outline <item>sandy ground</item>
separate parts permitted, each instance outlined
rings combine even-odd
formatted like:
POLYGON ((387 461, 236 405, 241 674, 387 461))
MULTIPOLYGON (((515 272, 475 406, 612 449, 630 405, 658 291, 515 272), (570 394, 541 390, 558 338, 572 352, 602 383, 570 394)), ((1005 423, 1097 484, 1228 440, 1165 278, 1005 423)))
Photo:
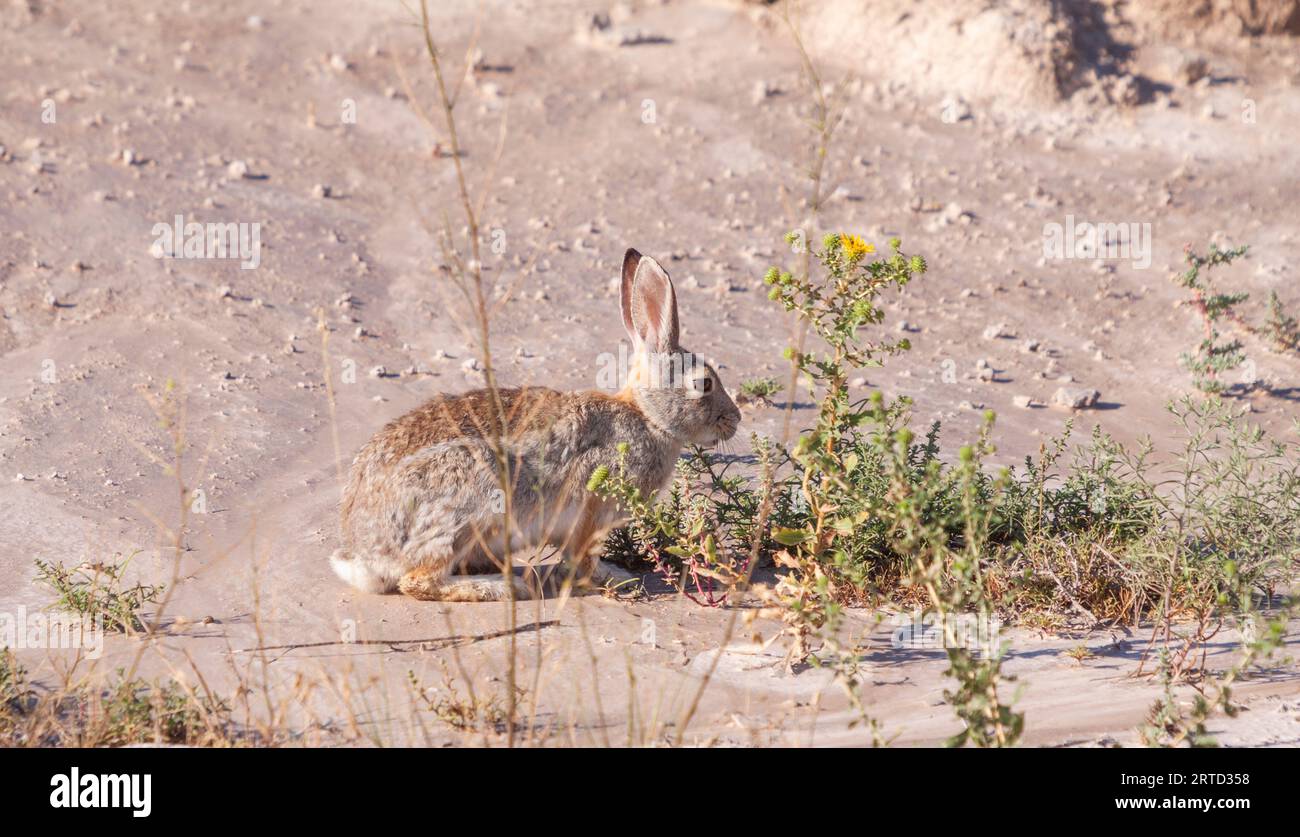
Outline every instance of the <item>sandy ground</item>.
MULTIPOLYGON (((429 68, 402 5, 383 1, 9 4, 0 12, 0 353, 0 612, 44 607, 50 594, 33 583, 35 557, 73 563, 136 553, 132 571, 154 583, 170 579, 173 553, 160 547, 155 520, 177 521, 176 484, 149 457, 169 458, 168 444, 139 390, 178 381, 186 394, 187 482, 205 493, 206 513, 192 515, 167 637, 145 657, 148 674, 193 659, 220 690, 243 674, 282 697, 305 680, 317 683, 310 705, 327 741, 363 734, 423 741, 409 710, 408 670, 432 686, 459 660, 481 689, 499 691, 508 641, 501 605, 438 605, 353 593, 332 577, 325 560, 335 545, 336 464, 315 309, 328 316, 343 461, 381 425, 434 393, 473 387, 470 348, 432 268, 441 259, 431 232, 457 213, 450 161, 433 158, 435 137, 411 103, 397 65, 427 112, 434 103, 429 68), (260 223, 261 264, 153 258, 154 226, 185 221, 260 223)), ((1186 243, 1251 243, 1253 252, 1224 277, 1253 295, 1253 315, 1270 288, 1296 309, 1299 68, 1294 41, 1281 37, 1207 45, 1188 38, 1141 42, 1130 60, 1152 94, 1135 108, 1081 100, 1014 112, 975 101, 958 104, 871 75, 854 82, 830 166, 824 224, 926 255, 931 270, 891 306, 889 326, 909 322, 914 351, 865 376, 867 386, 914 397, 918 420, 943 419, 947 441, 967 438, 984 406, 999 411, 997 462, 1016 463, 1072 417, 1046 405, 1061 384, 1099 389, 1100 408, 1073 416, 1081 434, 1097 423, 1120 439, 1169 438, 1165 403, 1189 387, 1176 359, 1200 333, 1169 277, 1186 243), (1069 217, 1152 224, 1152 263, 1043 259, 1042 227, 1069 217), (1209 77, 1191 86, 1169 67, 1191 52, 1209 57, 1209 77), (999 374, 980 381, 981 358, 999 374)), ((763 297, 760 275, 786 254, 780 236, 800 221, 781 189, 803 189, 799 57, 769 13, 749 5, 687 1, 613 8, 613 35, 581 26, 600 5, 539 1, 481 3, 483 69, 464 84, 459 111, 474 186, 484 184, 505 115, 508 131, 485 216, 504 246, 484 264, 492 277, 523 282, 494 325, 504 382, 587 388, 622 335, 610 282, 626 246, 660 257, 677 282, 686 345, 715 359, 725 382, 781 373, 789 325, 763 297)), ((524 680, 544 652, 538 717, 581 742, 662 740, 688 703, 730 616, 665 595, 634 603, 593 598, 522 607, 524 680)), ((1143 637, 1052 638, 1015 630, 1008 670, 1019 676, 1029 744, 1129 743, 1158 686, 1133 674, 1143 637), (1083 642, 1097 655, 1080 664, 1063 652, 1083 642)), ((723 656, 687 742, 859 744, 870 741, 818 670, 786 675, 775 661, 740 644, 723 656)), ((938 652, 890 648, 888 626, 873 629, 866 702, 898 744, 934 743, 955 732, 938 652)), ((1292 666, 1246 684, 1250 713, 1219 726, 1230 743, 1300 743, 1300 683, 1292 666)), ((1274 388, 1238 401, 1258 421, 1295 441, 1297 368, 1247 339, 1260 376, 1274 388)), ((471 4, 436 3, 434 32, 454 55, 475 29, 471 4)), ((747 414, 742 432, 778 433, 781 405, 747 414)), ((135 656, 136 640, 113 639, 97 667, 105 673, 135 656)), ((27 667, 50 679, 67 657, 25 649, 27 667)), ((1228 661, 1231 639, 1222 635, 1211 659, 1228 661)), ((434 721, 432 740, 460 740, 434 721)))

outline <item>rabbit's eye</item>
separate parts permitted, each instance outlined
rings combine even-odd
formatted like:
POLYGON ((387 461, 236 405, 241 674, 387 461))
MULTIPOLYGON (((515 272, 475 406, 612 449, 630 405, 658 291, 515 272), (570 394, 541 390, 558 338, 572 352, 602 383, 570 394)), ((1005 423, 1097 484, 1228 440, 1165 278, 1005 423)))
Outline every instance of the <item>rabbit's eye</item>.
POLYGON ((700 386, 703 393, 708 394, 713 390, 713 380, 707 377, 700 380, 700 386))

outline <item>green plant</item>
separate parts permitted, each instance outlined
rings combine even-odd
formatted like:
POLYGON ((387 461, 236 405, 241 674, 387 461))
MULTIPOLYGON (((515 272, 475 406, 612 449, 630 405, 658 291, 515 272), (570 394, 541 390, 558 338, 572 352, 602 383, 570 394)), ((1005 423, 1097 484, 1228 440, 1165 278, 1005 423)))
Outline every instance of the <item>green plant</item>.
POLYGON ((147 628, 139 615, 142 607, 157 602, 165 587, 138 584, 128 587, 124 586, 123 576, 135 552, 119 565, 104 563, 87 563, 68 570, 60 564, 36 559, 37 580, 53 589, 58 594, 58 607, 101 624, 105 630, 127 633, 142 632, 147 628))
MULTIPOLYGON (((977 645, 962 641, 950 624, 972 616, 988 625, 997 615, 1056 626, 1071 618, 1089 627, 1120 619, 1154 624, 1150 645, 1172 683, 1195 676, 1209 641, 1225 618, 1245 612, 1250 597, 1289 582, 1300 557, 1300 468, 1294 450, 1241 421, 1227 402, 1189 397, 1168 406, 1182 433, 1182 446, 1171 457, 1148 440, 1128 448, 1098 430, 1065 461, 1070 429, 1016 469, 991 474, 984 468, 994 417, 989 413, 977 443, 961 448, 954 466, 941 458, 937 423, 920 439, 908 428, 908 400, 850 399, 845 382, 850 371, 907 348, 906 341, 871 343, 858 333, 884 317, 876 297, 924 269, 924 261, 903 255, 896 240, 887 259, 867 260, 873 248, 853 236, 833 235, 810 253, 825 277, 801 279, 774 267, 765 277, 772 297, 807 325, 822 351, 786 351, 818 402, 817 420, 788 451, 767 441, 754 447, 765 479, 758 488, 701 450, 684 460, 664 498, 643 497, 624 479, 621 464, 598 470, 588 488, 619 501, 630 514, 629 528, 606 543, 606 555, 649 556, 660 569, 734 593, 748 575, 749 557, 771 557, 778 569, 776 581, 753 588, 763 606, 748 616, 777 618, 791 641, 789 661, 831 666, 852 700, 857 700, 856 647, 839 636, 843 605, 888 602, 925 608, 944 624, 950 675, 957 685, 946 694, 964 725, 953 744, 1008 745, 1017 742, 1024 724, 1003 693, 1002 653, 996 630, 982 632, 977 645)), ((1222 254, 1199 261, 1218 264, 1231 257, 1222 254)))
POLYGON ((0 726, 4 725, 6 719, 12 713, 21 712, 30 696, 30 690, 27 684, 26 671, 18 661, 16 656, 9 648, 0 648, 0 726))
MULTIPOLYGON (((957 685, 943 694, 963 724, 963 729, 947 741, 949 746, 1014 746, 1023 731, 1023 714, 1014 712, 1003 694, 1003 684, 1015 681, 1000 670, 1005 651, 994 616, 996 604, 986 575, 991 539, 1011 474, 1005 469, 991 485, 981 463, 993 449, 989 439, 995 416, 989 411, 976 444, 961 447, 956 468, 947 472, 933 459, 919 476, 910 463, 912 433, 904 427, 893 435, 893 455, 886 472, 891 486, 873 509, 874 516, 886 522, 889 534, 901 552, 910 556, 908 584, 924 592, 927 605, 941 623, 949 667, 945 672, 957 685), (959 627, 973 618, 981 629, 973 639, 959 627), (955 486, 958 503, 954 508, 947 500, 955 486), (954 540, 953 529, 961 531, 954 540)), ((878 418, 883 418, 883 406, 877 406, 878 418)))
MULTIPOLYGON (((639 569, 649 566, 686 596, 699 604, 717 606, 725 602, 727 595, 746 574, 750 545, 757 537, 760 557, 767 558, 776 544, 759 528, 757 519, 762 502, 761 491, 752 490, 746 477, 727 475, 732 463, 720 463, 718 458, 698 448, 677 464, 674 480, 663 498, 645 497, 627 474, 624 448, 612 470, 605 465, 595 469, 586 488, 603 499, 613 500, 628 514, 629 525, 612 533, 603 546, 602 560, 639 569)), ((770 463, 775 449, 771 442, 754 436, 751 443, 761 467, 770 463)), ((784 519, 789 503, 783 498, 774 519, 784 519)))
MULTIPOLYGON (((1138 729, 1139 738, 1145 746, 1160 747, 1175 747, 1185 743, 1192 748, 1213 747, 1217 744, 1206 727, 1206 722, 1214 711, 1203 694, 1194 694, 1191 712, 1185 712, 1176 693, 1177 678, 1168 660, 1168 652, 1163 649, 1159 653, 1158 666, 1162 689, 1161 697, 1153 703, 1143 723, 1138 729)), ((1226 708, 1228 715, 1236 715, 1236 709, 1229 704, 1226 708)))
POLYGON ((1208 723, 1218 712, 1231 719, 1239 714, 1241 707, 1234 702, 1232 688, 1236 681, 1247 676, 1253 666, 1270 658, 1285 645, 1288 618, 1294 615, 1296 609, 1293 601, 1287 603, 1275 617, 1265 621, 1263 635, 1242 639, 1242 658, 1224 673, 1188 685, 1192 692, 1190 703, 1186 704, 1179 699, 1175 689, 1179 676, 1166 651, 1161 650, 1158 665, 1162 686, 1162 696, 1153 703, 1144 722, 1138 729, 1139 738, 1146 746, 1171 748, 1186 745, 1193 748, 1218 747, 1218 742, 1209 731, 1208 723))
POLYGON ((770 377, 747 379, 740 384, 738 402, 743 403, 751 403, 770 404, 772 397, 784 390, 784 385, 775 378, 770 377))
POLYGON ((107 689, 99 699, 78 698, 75 711, 101 714, 102 724, 97 745, 110 746, 146 742, 177 744, 211 744, 210 733, 228 725, 229 706, 217 698, 198 697, 176 681, 155 685, 139 679, 131 680, 120 679, 117 684, 107 689))
POLYGON ((1219 332, 1219 322, 1226 317, 1235 319, 1234 307, 1245 301, 1249 295, 1245 293, 1220 294, 1213 286, 1208 274, 1211 269, 1228 264, 1248 251, 1246 246, 1221 251, 1216 244, 1211 244, 1207 255, 1201 256, 1189 247, 1184 251, 1188 269, 1174 278, 1193 295, 1191 303, 1202 319, 1205 335, 1194 354, 1184 353, 1181 357, 1183 365, 1192 373, 1194 385, 1206 393, 1219 393, 1225 389, 1220 376, 1240 366, 1246 359, 1241 341, 1237 339, 1225 340, 1219 332))
POLYGON ((1270 341, 1274 350, 1278 352, 1300 352, 1300 326, 1295 318, 1289 315, 1275 291, 1270 291, 1268 302, 1268 319, 1258 332, 1270 341))
MULTIPOLYGON (((857 531, 871 520, 852 475, 868 464, 861 449, 862 429, 875 420, 887 420, 877 392, 870 403, 851 399, 847 382, 851 369, 880 365, 883 356, 909 349, 908 341, 872 342, 863 336, 863 329, 884 319, 877 297, 890 288, 900 288, 926 269, 923 258, 903 255, 898 239, 891 240, 888 258, 869 258, 876 248, 853 235, 825 235, 820 251, 808 245, 810 257, 820 265, 825 277, 799 276, 773 266, 764 277, 771 298, 793 313, 825 344, 825 351, 801 352, 791 347, 785 352, 812 391, 821 393, 815 426, 801 435, 789 456, 796 467, 802 520, 799 526, 774 527, 772 538, 786 548, 777 557, 777 564, 789 571, 778 583, 773 595, 782 603, 783 618, 794 642, 791 652, 799 660, 810 652, 809 638, 826 627, 832 634, 838 621, 841 596, 836 593, 841 581, 859 581, 848 545, 855 541, 857 531)), ((792 245, 800 240, 796 232, 786 238, 792 245)))
POLYGON ((7 650, 0 654, 0 715, 0 746, 47 746, 110 747, 144 743, 183 744, 198 746, 227 746, 239 740, 226 702, 212 695, 196 691, 175 679, 157 685, 140 679, 127 679, 119 668, 114 679, 105 686, 81 681, 69 681, 60 688, 36 691, 28 687, 25 673, 7 650))
POLYGON ((1065 654, 1077 663, 1081 664, 1087 660, 1092 659, 1095 655, 1084 642, 1067 650, 1065 654))

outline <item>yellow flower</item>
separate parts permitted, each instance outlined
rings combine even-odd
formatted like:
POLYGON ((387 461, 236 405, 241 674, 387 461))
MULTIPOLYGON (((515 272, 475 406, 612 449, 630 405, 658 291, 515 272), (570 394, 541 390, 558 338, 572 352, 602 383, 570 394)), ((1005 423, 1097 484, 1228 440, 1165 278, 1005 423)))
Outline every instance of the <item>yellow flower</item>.
POLYGON ((875 252, 874 246, 863 241, 861 237, 852 235, 840 234, 840 242, 842 247, 850 261, 856 261, 860 259, 864 256, 875 252))

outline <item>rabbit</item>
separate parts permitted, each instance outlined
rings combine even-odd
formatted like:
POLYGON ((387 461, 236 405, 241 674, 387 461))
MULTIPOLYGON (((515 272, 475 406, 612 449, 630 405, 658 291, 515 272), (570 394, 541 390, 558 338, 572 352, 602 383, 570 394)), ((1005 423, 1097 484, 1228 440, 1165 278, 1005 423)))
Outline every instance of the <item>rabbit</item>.
MULTIPOLYGON (((544 544, 559 546, 567 577, 589 586, 619 575, 590 554, 598 535, 620 522, 616 507, 584 489, 595 467, 616 465, 624 443, 627 472, 646 497, 667 485, 684 444, 710 445, 733 437, 741 415, 713 368, 679 346, 677 298, 669 275, 658 262, 629 248, 622 263, 620 302, 622 320, 633 347, 627 385, 615 394, 599 391, 562 392, 534 387, 438 396, 387 425, 362 448, 351 465, 340 508, 342 546, 330 559, 336 573, 356 589, 375 593, 399 591, 418 600, 497 601, 513 595, 500 571, 507 536, 511 549, 544 544), (508 466, 511 527, 506 531, 505 499, 497 463, 501 451, 508 466), (494 432, 503 416, 506 433, 494 432)), ((515 599, 531 598, 537 589, 512 576, 515 599)))

